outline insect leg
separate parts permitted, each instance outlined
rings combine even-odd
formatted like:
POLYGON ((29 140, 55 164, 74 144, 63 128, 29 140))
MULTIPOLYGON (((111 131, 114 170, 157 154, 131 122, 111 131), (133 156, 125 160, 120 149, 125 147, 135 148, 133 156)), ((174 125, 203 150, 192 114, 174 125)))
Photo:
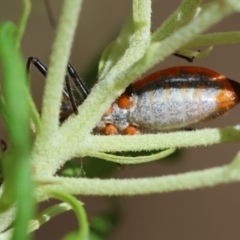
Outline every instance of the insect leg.
MULTIPOLYGON (((67 75, 65 75, 66 90, 64 87, 63 90, 63 94, 66 99, 71 103, 73 111, 76 114, 78 114, 77 105, 74 99, 74 97, 70 86, 69 79, 67 75)), ((28 74, 30 71, 30 67, 32 63, 37 69, 38 69, 41 74, 45 77, 47 76, 48 70, 44 65, 38 58, 34 57, 29 57, 27 61, 27 65, 26 65, 28 74)))
POLYGON ((70 84, 68 76, 66 74, 65 78, 65 82, 67 90, 69 94, 69 98, 72 106, 73 111, 77 116, 78 112, 77 105, 74 98, 72 90, 70 84))
POLYGON ((44 65, 45 64, 42 64, 38 58, 34 57, 29 57, 27 61, 26 67, 27 69, 27 73, 31 72, 30 71, 31 64, 33 64, 45 78, 47 75, 48 70, 47 69, 44 65))
POLYGON ((70 76, 74 81, 74 83, 79 93, 80 93, 84 100, 86 99, 89 94, 89 91, 84 84, 82 80, 78 75, 76 71, 74 70, 73 66, 69 63, 68 62, 67 70, 70 76))
POLYGON ((193 62, 193 59, 196 57, 192 56, 194 57, 190 57, 177 53, 172 54, 177 57, 181 58, 188 61, 189 62, 193 62))

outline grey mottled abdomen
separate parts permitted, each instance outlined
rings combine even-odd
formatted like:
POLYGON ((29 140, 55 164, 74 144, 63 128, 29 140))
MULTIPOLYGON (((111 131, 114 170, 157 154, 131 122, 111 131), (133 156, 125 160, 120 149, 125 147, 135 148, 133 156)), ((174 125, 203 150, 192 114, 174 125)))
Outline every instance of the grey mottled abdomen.
POLYGON ((135 124, 142 126, 146 128, 162 130, 166 130, 179 128, 198 122, 207 118, 216 111, 217 105, 216 100, 216 96, 220 93, 220 89, 208 88, 203 89, 189 88, 182 89, 178 88, 170 88, 166 90, 161 88, 147 91, 137 94, 133 95, 134 101, 134 106, 131 110, 129 116, 129 121, 135 124))

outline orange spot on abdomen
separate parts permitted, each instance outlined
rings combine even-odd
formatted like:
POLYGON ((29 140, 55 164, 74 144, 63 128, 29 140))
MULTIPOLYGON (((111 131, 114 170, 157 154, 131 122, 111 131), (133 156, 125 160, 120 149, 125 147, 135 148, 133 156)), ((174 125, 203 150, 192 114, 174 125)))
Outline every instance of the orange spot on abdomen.
POLYGON ((133 102, 132 97, 125 93, 124 93, 118 98, 117 102, 117 106, 118 104, 119 108, 130 108, 133 104, 133 102))
POLYGON ((125 135, 135 135, 140 133, 140 132, 137 127, 130 125, 129 126, 125 128, 123 132, 124 132, 125 135))
POLYGON ((108 135, 117 135, 118 133, 117 127, 115 125, 111 124, 107 124, 105 128, 105 134, 108 135))

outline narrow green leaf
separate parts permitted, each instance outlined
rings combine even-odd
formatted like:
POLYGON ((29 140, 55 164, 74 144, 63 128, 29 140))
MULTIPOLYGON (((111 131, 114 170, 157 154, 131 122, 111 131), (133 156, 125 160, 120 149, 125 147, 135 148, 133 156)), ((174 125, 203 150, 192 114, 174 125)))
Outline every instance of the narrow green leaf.
POLYGON ((191 20, 193 19, 198 7, 199 7, 202 0, 184 0, 178 8, 174 11, 152 35, 152 42, 160 41, 171 35, 175 31, 191 20))
POLYGON ((29 116, 29 105, 27 99, 28 94, 26 94, 26 72, 23 58, 16 47, 16 42, 13 35, 16 29, 15 25, 9 22, 0 25, 0 56, 3 67, 4 77, 4 94, 6 103, 7 125, 12 148, 3 156, 4 190, 0 202, 0 211, 6 211, 16 200, 16 213, 15 228, 12 239, 27 239, 26 235, 28 222, 33 213, 33 198, 32 194, 33 188, 33 183, 31 177, 31 168, 29 160, 30 154, 30 139, 29 116))
MULTIPOLYGON (((73 196, 65 192, 56 191, 52 191, 48 193, 50 196, 58 199, 67 203, 71 206, 75 213, 78 221, 79 227, 79 231, 78 229, 77 235, 75 239, 82 240, 87 240, 89 235, 89 232, 87 218, 83 205, 83 203, 81 202, 73 196)), ((74 239, 70 236, 67 236, 63 238, 65 240, 70 239, 74 239)))
POLYGON ((39 213, 34 219, 30 221, 29 227, 29 231, 33 231, 37 229, 41 226, 47 222, 60 214, 70 210, 73 208, 68 204, 66 203, 61 203, 50 207, 39 213))
POLYGON ((161 159, 166 157, 173 153, 176 149, 174 148, 168 148, 170 149, 163 150, 163 151, 152 154, 151 154, 144 156, 143 155, 137 156, 131 157, 133 156, 121 156, 105 153, 101 152, 97 152, 89 153, 90 156, 92 156, 107 160, 108 161, 114 162, 122 164, 137 164, 144 163, 161 159))

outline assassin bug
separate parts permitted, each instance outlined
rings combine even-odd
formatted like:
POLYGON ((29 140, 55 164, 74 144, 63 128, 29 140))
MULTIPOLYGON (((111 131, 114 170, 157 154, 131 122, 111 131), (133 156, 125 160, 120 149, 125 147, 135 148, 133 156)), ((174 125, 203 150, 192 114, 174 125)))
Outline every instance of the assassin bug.
MULTIPOLYGON (((102 133, 107 135, 118 134, 122 134, 133 135, 141 132, 173 130, 183 128, 195 123, 215 118, 225 113, 239 102, 240 98, 240 83, 237 82, 209 69, 195 66, 181 66, 158 71, 129 85, 122 95, 116 100, 104 114, 94 129, 94 133, 102 133)), ((72 113, 78 114, 77 107, 80 104, 76 102, 72 92, 68 75, 65 75, 65 86, 63 89, 63 96, 66 102, 62 102, 60 109, 61 111, 61 120, 65 119, 72 113)), ((67 71, 79 93, 86 99, 89 93, 83 82, 78 76, 70 62, 67 67, 67 71)), ((27 64, 28 72, 32 62, 45 77, 47 74, 47 68, 37 58, 29 57, 27 64)))

